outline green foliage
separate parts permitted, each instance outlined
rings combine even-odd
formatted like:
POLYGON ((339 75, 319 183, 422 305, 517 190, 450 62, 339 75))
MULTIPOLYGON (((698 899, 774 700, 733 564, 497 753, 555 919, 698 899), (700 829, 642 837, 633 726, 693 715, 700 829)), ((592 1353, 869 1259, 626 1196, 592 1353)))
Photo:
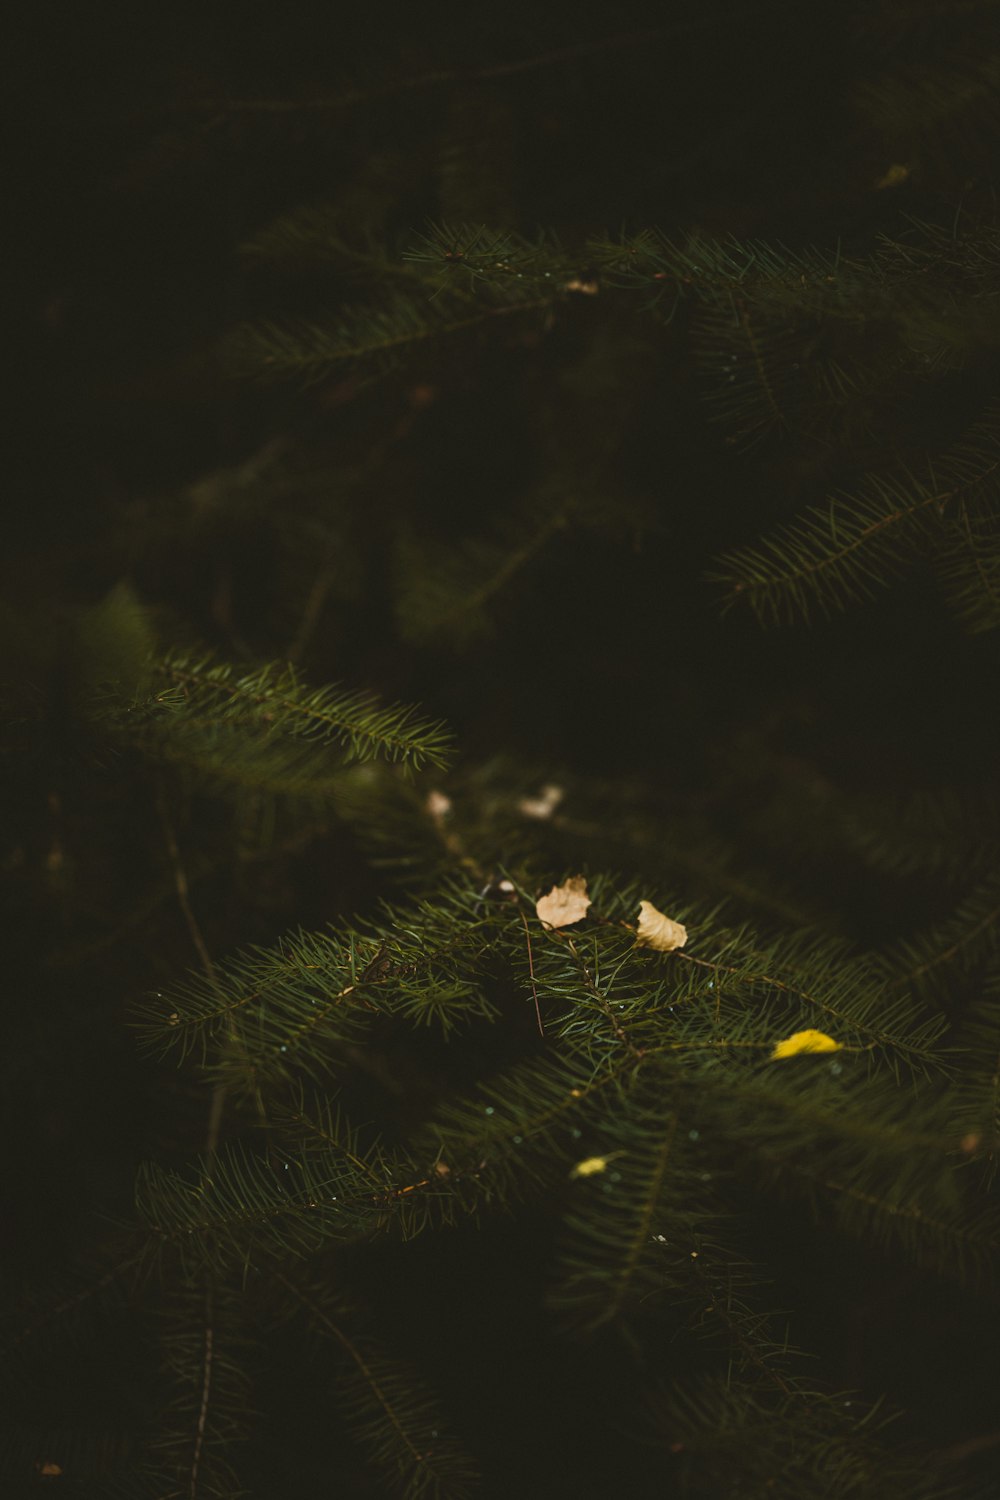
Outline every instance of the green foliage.
POLYGON ((775 1389, 751 1396, 721 1380, 705 1380, 664 1392, 654 1408, 655 1429, 670 1437, 670 1450, 678 1455, 685 1492, 707 1497, 738 1481, 748 1495, 793 1497, 805 1494, 816 1497, 867 1496, 876 1485, 880 1493, 896 1497, 918 1496, 933 1500, 947 1500, 958 1493, 953 1485, 928 1474, 919 1456, 889 1452, 881 1434, 890 1418, 848 1396, 839 1400, 796 1389, 785 1375, 775 1377, 775 1389))
MULTIPOLYGON (((682 303, 695 307, 695 338, 712 408, 739 447, 794 433, 827 443, 834 425, 848 442, 855 428, 869 440, 916 377, 963 368, 984 346, 995 347, 990 277, 998 267, 994 226, 973 221, 946 234, 940 226, 915 220, 904 237, 883 239, 867 258, 733 239, 677 242, 654 228, 614 240, 591 237, 573 256, 548 232, 531 239, 479 225, 434 223, 402 256, 415 276, 380 307, 349 306, 332 322, 246 328, 233 346, 241 362, 267 374, 294 373, 320 379, 342 365, 383 372, 396 366, 406 348, 480 325, 499 314, 546 308, 549 330, 567 296, 601 292, 611 299, 641 290, 647 315, 670 322, 682 303)), ((955 608, 972 630, 991 629, 997 618, 995 536, 997 412, 990 406, 957 445, 889 472, 868 472, 854 491, 836 492, 764 542, 723 556, 715 577, 766 621, 828 613, 874 595, 924 555, 934 555, 955 608)), ((508 535, 482 553, 434 560, 406 554, 405 567, 404 618, 415 609, 448 628, 452 598, 463 569, 502 579, 527 545, 524 528, 513 521, 508 535)), ((324 237, 323 219, 307 213, 302 225, 273 233, 324 237)))
POLYGON ((0 606, 0 816, 9 1012, 1 1075, 18 1243, 4 1244, 6 1385, 0 1452, 12 1492, 181 1500, 312 1492, 434 1500, 513 1495, 977 1498, 993 1422, 980 1373, 1000 1240, 995 1178, 1000 1129, 1000 894, 993 707, 1000 612, 996 3, 883 0, 854 14, 753 3, 603 31, 596 13, 466 9, 438 33, 419 11, 352 50, 354 20, 326 17, 298 66, 283 64, 286 18, 258 46, 249 23, 216 71, 176 59, 167 21, 155 69, 106 90, 90 127, 59 70, 25 160, 64 135, 74 150, 40 181, 82 184, 64 223, 38 208, 40 255, 21 287, 35 322, 26 367, 58 370, 34 439, 0 606), (537 898, 570 875, 588 879, 589 913, 561 929, 538 919, 537 898), (639 902, 653 902, 689 932, 670 953, 637 942, 639 902), (121 108, 129 146, 107 163, 108 119, 121 108), (774 1053, 811 1030, 825 1050, 774 1053), (821 626, 764 636, 753 623, 821 626))
POLYGON ((75 635, 76 668, 75 687, 83 712, 97 715, 106 708, 106 699, 130 691, 137 697, 151 685, 150 659, 156 647, 148 612, 129 585, 122 582, 98 604, 82 612, 75 635))
POLYGON ((209 975, 193 974, 187 986, 166 997, 155 995, 145 1002, 136 1017, 141 1034, 152 1046, 179 1046, 182 1056, 196 1047, 203 1058, 225 1038, 226 1055, 219 1063, 229 1082, 255 1088, 260 1077, 283 1078, 296 1068, 311 1073, 329 1067, 330 1053, 359 1038, 376 1015, 397 1016, 414 1025, 439 1027, 444 1035, 457 1025, 493 1013, 476 977, 496 937, 496 919, 474 916, 467 893, 446 891, 416 911, 387 914, 364 928, 340 932, 291 934, 277 949, 249 949, 209 975))
POLYGON ((251 1393, 252 1343, 241 1315, 238 1290, 204 1281, 182 1282, 158 1309, 166 1401, 158 1414, 160 1426, 151 1445, 148 1467, 140 1479, 170 1494, 169 1485, 182 1494, 185 1487, 210 1496, 233 1497, 247 1493, 239 1481, 235 1461, 249 1434, 254 1416, 251 1393))
POLYGON ((1000 880, 994 872, 970 891, 958 908, 943 921, 936 922, 924 933, 899 943, 884 956, 886 977, 895 988, 930 989, 931 993, 955 983, 956 973, 973 971, 995 955, 1000 941, 1000 880))
POLYGON ((250 796, 287 800, 308 807, 336 808, 347 767, 378 760, 397 765, 405 775, 426 765, 445 766, 452 740, 443 725, 429 721, 407 705, 380 706, 371 694, 331 688, 309 689, 292 663, 274 663, 246 673, 225 662, 177 651, 157 656, 145 664, 152 692, 130 702, 119 693, 109 710, 119 745, 131 745, 160 767, 169 767, 194 787, 244 799, 250 796))
POLYGON ((370 1333, 356 1331, 349 1302, 323 1279, 286 1276, 281 1271, 274 1273, 284 1315, 305 1322, 314 1340, 332 1345, 339 1358, 331 1399, 387 1485, 424 1500, 464 1500, 478 1489, 478 1474, 472 1459, 446 1427, 446 1419, 433 1392, 420 1379, 419 1373, 379 1346, 370 1333))
POLYGON ((745 600, 764 623, 790 618, 808 619, 815 611, 826 615, 871 597, 922 554, 933 556, 944 541, 949 553, 944 568, 953 585, 972 569, 986 588, 964 594, 964 614, 990 607, 989 580, 976 557, 972 532, 963 562, 956 558, 954 533, 944 532, 940 524, 956 511, 964 528, 968 505, 982 507, 995 503, 1000 471, 1000 429, 995 411, 970 431, 964 442, 928 465, 925 479, 910 475, 874 477, 855 495, 832 496, 825 507, 810 512, 771 538, 723 558, 716 578, 729 588, 729 601, 745 600))
POLYGON ((509 584, 568 525, 575 506, 565 495, 543 493, 531 496, 518 513, 506 517, 499 534, 468 539, 459 547, 446 550, 420 543, 404 532, 399 536, 396 563, 400 584, 398 610, 403 637, 420 640, 449 639, 464 645, 496 630, 490 608, 509 584))

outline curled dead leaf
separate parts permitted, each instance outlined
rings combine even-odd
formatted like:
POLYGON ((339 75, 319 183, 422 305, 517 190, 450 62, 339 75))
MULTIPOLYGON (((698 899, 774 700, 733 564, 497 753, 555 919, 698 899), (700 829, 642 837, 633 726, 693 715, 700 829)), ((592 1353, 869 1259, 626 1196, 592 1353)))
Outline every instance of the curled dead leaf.
POLYGON ((551 817, 555 809, 563 799, 564 793, 562 788, 555 784, 549 783, 543 787, 538 797, 526 797, 521 799, 518 804, 518 810, 525 816, 543 820, 551 817))
POLYGON ((668 917, 648 901, 641 901, 637 934, 637 945, 651 948, 658 951, 668 952, 684 946, 688 937, 687 929, 683 925, 668 917))
POLYGON ((572 876, 561 885, 552 887, 550 891, 536 902, 536 914, 543 923, 552 928, 561 928, 579 921, 585 917, 591 901, 588 895, 586 878, 582 876, 572 876))

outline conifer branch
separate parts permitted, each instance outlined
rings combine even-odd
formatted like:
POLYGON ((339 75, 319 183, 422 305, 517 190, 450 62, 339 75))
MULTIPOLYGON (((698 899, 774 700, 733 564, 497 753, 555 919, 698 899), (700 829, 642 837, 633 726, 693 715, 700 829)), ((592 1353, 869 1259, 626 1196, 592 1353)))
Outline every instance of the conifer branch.
POLYGON ((213 1302, 211 1289, 207 1287, 205 1295, 205 1320, 203 1374, 195 1433, 194 1449, 191 1462, 190 1483, 190 1500, 196 1500, 198 1492, 198 1481, 207 1420, 211 1386, 214 1333, 213 1322, 213 1302))
POLYGON ((338 743, 350 759, 365 760, 381 757, 418 767, 426 763, 441 767, 446 763, 450 740, 442 725, 421 719, 411 706, 379 707, 371 695, 328 688, 306 689, 291 664, 266 666, 243 676, 230 665, 173 653, 155 663, 154 670, 169 686, 157 699, 159 706, 180 718, 220 726, 262 728, 270 734, 286 734, 319 744, 338 743))
POLYGON ((377 307, 351 308, 323 322, 245 324, 234 331, 227 341, 225 355, 236 369, 273 379, 293 375, 310 384, 339 371, 369 367, 374 375, 396 368, 402 352, 440 337, 451 337, 486 325, 495 319, 548 309, 553 298, 525 296, 510 289, 504 302, 479 304, 473 311, 441 301, 400 296, 377 307))
POLYGON ((172 868, 176 894, 190 937, 210 983, 214 985, 216 981, 215 968, 190 902, 188 880, 181 858, 175 834, 168 813, 162 777, 157 784, 157 807, 172 868))
POLYGON ((971 433, 967 441, 928 469, 927 482, 913 477, 873 477, 854 495, 833 496, 823 509, 814 509, 758 545, 724 555, 712 577, 729 588, 727 603, 747 602, 763 624, 793 617, 808 620, 815 609, 825 615, 872 596, 941 535, 940 519, 972 496, 993 496, 1000 478, 1000 422, 994 412, 971 433))
MULTIPOLYGON (((125 1274, 142 1265, 147 1255, 147 1246, 140 1243, 137 1248, 114 1262, 111 1268, 97 1277, 90 1279, 84 1287, 75 1290, 29 1317, 0 1347, 0 1353, 6 1361, 22 1346, 36 1339, 42 1330, 70 1315, 112 1286, 120 1290, 125 1274)), ((22 1308, 22 1316, 26 1309, 22 1308)))
POLYGON ((532 499, 493 536, 469 539, 446 555, 429 556, 405 540, 401 545, 399 571, 402 583, 398 607, 406 635, 418 640, 470 637, 489 626, 484 616, 488 605, 543 551, 553 537, 568 526, 573 508, 570 502, 543 494, 532 499))
POLYGON ((443 1430, 446 1424, 435 1400, 416 1375, 400 1362, 373 1347, 370 1338, 363 1343, 345 1329, 343 1313, 326 1285, 298 1283, 274 1266, 269 1274, 286 1292, 292 1305, 306 1312, 312 1329, 332 1340, 346 1358, 340 1382, 341 1397, 347 1404, 351 1434, 362 1443, 387 1480, 402 1487, 407 1497, 420 1500, 465 1500, 478 1488, 476 1467, 459 1443, 443 1430))
POLYGON ((231 1462, 235 1448, 246 1440, 253 1415, 247 1361, 252 1348, 241 1321, 241 1294, 231 1287, 189 1284, 170 1287, 158 1315, 165 1372, 173 1389, 160 1414, 158 1429, 140 1473, 133 1477, 133 1485, 144 1479, 156 1495, 181 1500, 195 1500, 200 1496, 221 1497, 244 1493, 231 1462))
MULTIPOLYGON (((982 1212, 949 1218, 928 1212, 916 1202, 896 1202, 889 1192, 872 1193, 854 1184, 823 1176, 806 1166, 792 1164, 786 1169, 794 1175, 815 1183, 845 1203, 859 1205, 864 1212, 860 1227, 870 1233, 872 1225, 880 1226, 886 1236, 895 1235, 917 1262, 931 1265, 935 1270, 984 1284, 991 1275, 1000 1243, 1000 1218, 994 1213, 982 1212), (927 1244, 928 1237, 944 1244, 944 1251, 927 1244)), ((845 1226, 850 1227, 852 1217, 843 1214, 845 1226)))
POLYGON ((884 961, 887 979, 894 990, 924 982, 939 969, 957 963, 967 967, 978 958, 995 950, 1000 940, 1000 876, 994 875, 980 883, 946 922, 936 925, 922 937, 895 945, 884 961))
POLYGON ((981 503, 974 507, 970 501, 963 499, 958 508, 956 519, 947 529, 942 547, 935 558, 935 568, 943 584, 949 602, 964 625, 973 634, 1000 627, 1000 529, 997 510, 981 503))
POLYGON ((656 1210, 670 1158, 678 1123, 678 1114, 671 1111, 662 1142, 654 1158, 654 1169, 642 1196, 640 1213, 634 1231, 627 1243, 627 1252, 615 1277, 606 1315, 607 1320, 615 1320, 621 1309, 641 1254, 646 1249, 653 1216, 656 1210))

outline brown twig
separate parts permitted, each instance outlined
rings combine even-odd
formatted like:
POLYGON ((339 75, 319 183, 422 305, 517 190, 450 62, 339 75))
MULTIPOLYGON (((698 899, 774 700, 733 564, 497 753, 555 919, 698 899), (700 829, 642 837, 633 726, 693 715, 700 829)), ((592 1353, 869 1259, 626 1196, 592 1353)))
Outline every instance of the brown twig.
POLYGON ((196 1500, 198 1476, 206 1426, 211 1382, 214 1334, 213 1325, 213 1300, 211 1288, 209 1286, 206 1290, 205 1307, 206 1317, 202 1389, 196 1428, 194 1450, 191 1467, 189 1492, 192 1500, 196 1500))
POLYGON ((645 1055, 645 1049, 636 1047, 613 1012, 607 999, 598 988, 585 962, 579 953, 571 937, 566 933, 566 940, 573 955, 579 965, 586 987, 595 998, 599 1007, 609 1022, 618 1040, 622 1042, 637 1059, 645 1055))
POLYGON ((208 977, 213 985, 217 985, 217 975, 198 923, 190 903, 188 880, 182 863, 179 849, 167 808, 162 780, 157 787, 157 806, 173 871, 175 889, 180 907, 192 941, 208 977))
POLYGON ((518 905, 518 912, 524 927, 526 936, 526 943, 530 982, 533 995, 539 1034, 544 1036, 544 1028, 542 1020, 533 964, 533 956, 530 938, 530 932, 524 910, 518 905))
MULTIPOLYGON (((174 875, 174 881, 179 903, 193 943, 211 985, 218 990, 218 976, 189 899, 188 883, 175 833, 169 816, 162 778, 157 787, 157 804, 174 875)), ((213 1368, 214 1322, 213 1292, 210 1283, 205 1289, 205 1329, 202 1383, 191 1464, 189 1490, 191 1500, 196 1500, 199 1473, 207 1423, 213 1368)), ((216 1083, 211 1096, 204 1153, 206 1173, 210 1168, 218 1147, 226 1095, 226 1084, 220 1081, 216 1083)))

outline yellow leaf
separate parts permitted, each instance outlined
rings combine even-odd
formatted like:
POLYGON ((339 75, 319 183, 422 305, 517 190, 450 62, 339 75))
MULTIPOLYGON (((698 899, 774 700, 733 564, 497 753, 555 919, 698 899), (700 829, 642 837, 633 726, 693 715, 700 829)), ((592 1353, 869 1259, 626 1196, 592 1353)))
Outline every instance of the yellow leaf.
POLYGON ((592 901, 587 894, 585 876, 570 877, 562 886, 553 886, 549 893, 536 901, 536 912, 540 920, 551 928, 560 928, 574 923, 584 918, 592 901))
POLYGON ((813 1029, 807 1029, 795 1033, 785 1040, 775 1045, 771 1055, 771 1061, 804 1053, 820 1053, 841 1050, 841 1044, 823 1032, 813 1029))
POLYGON ((571 1178, 587 1177, 604 1171, 608 1163, 608 1158, 599 1156, 585 1159, 579 1162, 574 1166, 569 1174, 571 1178))
POLYGON ((640 912, 637 933, 637 945, 667 952, 686 945, 688 935, 685 927, 662 913, 650 902, 643 900, 640 904, 640 912))

